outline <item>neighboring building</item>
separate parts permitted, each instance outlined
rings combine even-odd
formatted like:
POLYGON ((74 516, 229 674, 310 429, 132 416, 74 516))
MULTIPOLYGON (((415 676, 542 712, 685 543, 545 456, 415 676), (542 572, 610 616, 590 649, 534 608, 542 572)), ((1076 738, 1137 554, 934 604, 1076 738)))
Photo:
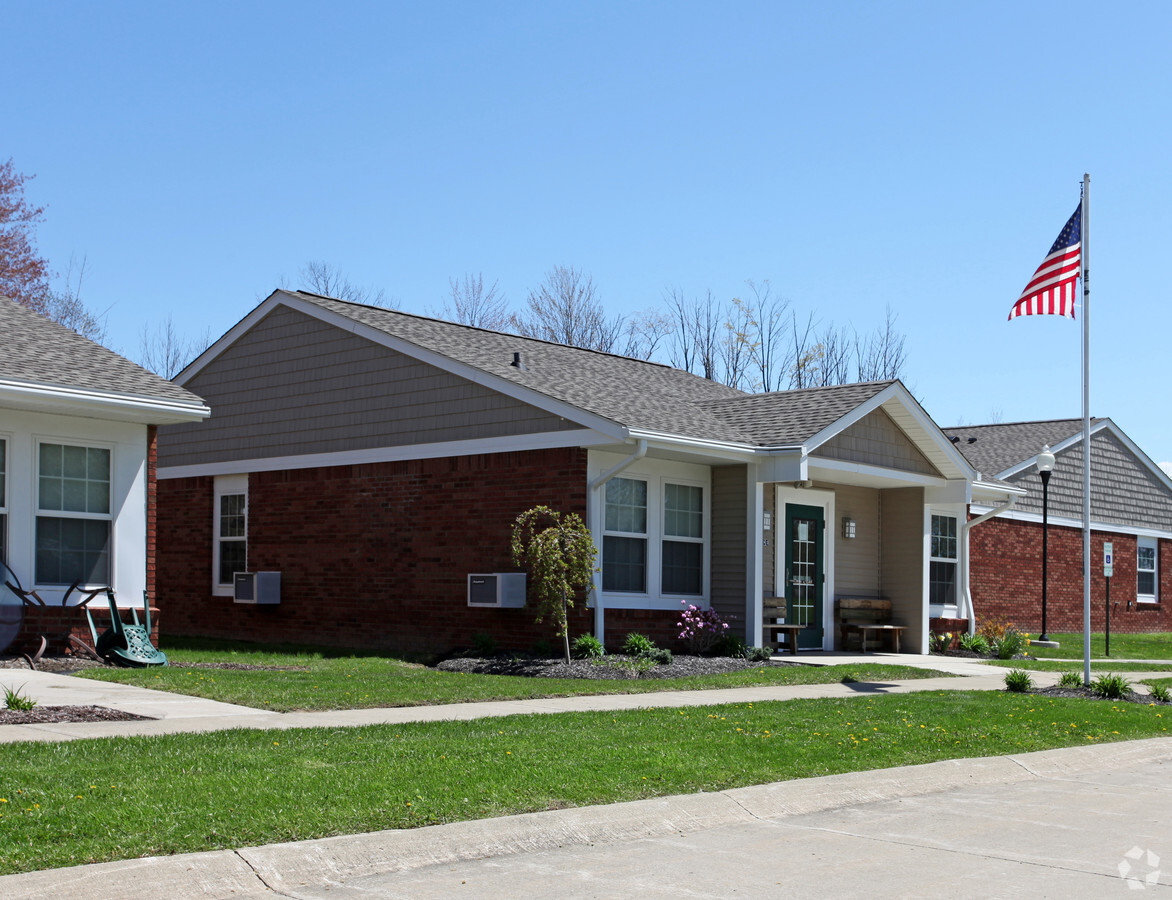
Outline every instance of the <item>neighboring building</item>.
MULTIPOLYGON (((60 603, 68 586, 78 578, 85 586, 112 585, 120 604, 141 607, 144 591, 154 599, 155 425, 202 421, 210 412, 200 399, 183 388, 146 371, 117 354, 5 298, 0 298, 0 334, 4 334, 4 351, 0 356, 0 555, 26 589, 35 589, 50 607, 60 603)), ((57 631, 81 623, 80 613, 66 614, 58 607, 25 619, 25 632, 57 631)), ((15 597, 0 589, 11 614, 15 597)))
POLYGON ((536 625, 532 609, 471 607, 468 598, 468 574, 510 572, 509 537, 517 514, 539 503, 584 517, 602 554, 590 607, 572 611, 571 634, 591 631, 614 644, 635 629, 671 645, 682 602, 717 609, 750 644, 762 644, 762 598, 786 595, 789 622, 803 624, 802 645, 833 649, 835 598, 889 598, 907 650, 925 650, 930 614, 962 616, 967 504, 1004 502, 1016 489, 979 481, 972 467, 898 381, 749 395, 670 367, 291 291, 276 291, 180 374, 176 382, 206 397, 214 412, 208 423, 164 427, 159 434, 160 580, 164 632, 181 634, 431 652, 469 646, 477 633, 492 634, 502 647, 525 648, 552 638, 550 625, 536 625), (242 570, 280 572, 280 603, 268 606, 233 602, 233 574, 242 570))
MULTIPOLYGON (((1046 444, 1057 459, 1049 482, 1047 624, 1049 632, 1082 632, 1084 621, 1082 536, 1083 518, 1083 422, 1077 419, 948 428, 946 432, 977 469, 1029 492, 1012 509, 995 517, 976 532, 971 545, 971 590, 978 619, 1004 618, 1035 634, 1041 629, 1042 487, 1035 460, 1046 444)), ((1172 630, 1172 479, 1108 418, 1091 420, 1091 592, 1092 630, 1105 630, 1107 583, 1103 574, 1103 544, 1113 544, 1114 562, 1111 583, 1111 627, 1112 631, 1149 632, 1172 630)), ((975 500, 970 510, 976 515, 989 511, 975 500)))

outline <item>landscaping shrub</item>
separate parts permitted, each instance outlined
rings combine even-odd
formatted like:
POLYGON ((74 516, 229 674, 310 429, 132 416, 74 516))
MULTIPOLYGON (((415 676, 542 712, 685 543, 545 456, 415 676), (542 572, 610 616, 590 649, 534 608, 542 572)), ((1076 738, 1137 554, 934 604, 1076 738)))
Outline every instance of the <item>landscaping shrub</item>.
POLYGON ((1024 652, 1028 644, 1028 635, 1018 631, 1015 626, 1010 625, 1005 628, 1000 637, 990 640, 990 650, 998 658, 1004 660, 1011 659, 1024 652))
POLYGON ((1081 674, 1072 671, 1063 673, 1060 677, 1058 683, 1058 687, 1069 688, 1077 688, 1083 686, 1083 679, 1081 674))
POLYGON ((29 711, 34 709, 37 705, 37 701, 20 694, 20 688, 13 689, 4 687, 5 708, 9 710, 22 711, 29 711))
POLYGON ((929 648, 930 652, 943 653, 951 648, 953 640, 953 636, 951 632, 943 633, 929 633, 929 648))
POLYGON ((532 646, 532 653, 534 657, 542 659, 553 657, 553 646, 551 642, 545 639, 537 639, 532 646))
POLYGON ((1153 700, 1164 703, 1172 702, 1172 696, 1166 686, 1158 685, 1149 685, 1150 694, 1153 700))
POLYGON ((964 632, 959 639, 959 647, 963 650, 983 655, 987 655, 990 651, 989 641, 985 636, 979 633, 968 634, 964 632))
POLYGON ((605 654, 605 650, 602 643, 594 636, 589 634, 584 634, 577 637, 573 643, 573 654, 576 659, 601 659, 605 654))
POLYGON ((1006 690, 1013 692, 1027 692, 1032 688, 1033 684, 1030 674, 1026 671, 1018 669, 1013 669, 1006 674, 1005 679, 1006 690))
POLYGON ((747 646, 744 640, 737 635, 726 632, 716 640, 709 651, 712 656, 735 658, 746 658, 747 646))
POLYGON ((474 655, 480 658, 490 658, 496 655, 497 649, 497 644, 495 639, 492 635, 484 633, 473 634, 472 643, 472 648, 474 655))
POLYGON ((1104 674, 1093 680, 1090 685, 1093 692, 1105 699, 1122 699, 1130 692, 1131 684, 1124 676, 1115 674, 1104 674))
POLYGON ((977 632, 987 640, 991 646, 993 642, 1003 638, 1007 630, 1011 629, 1016 630, 1016 626, 1012 623, 1002 618, 981 619, 977 632))
POLYGON ((677 624, 680 629, 679 639, 686 642, 691 652, 698 655, 708 654, 719 639, 727 633, 729 626, 717 612, 711 609, 702 609, 685 601, 680 601, 685 607, 677 624))
POLYGON ((654 648, 654 649, 642 655, 642 659, 647 659, 652 661, 658 665, 670 665, 673 657, 671 650, 664 648, 654 648))
POLYGON ((657 649, 655 644, 646 636, 637 632, 629 632, 622 646, 622 651, 625 655, 633 657, 647 657, 657 649))
POLYGON ((752 662, 762 662, 770 660, 773 654, 772 648, 766 647, 746 647, 745 654, 745 658, 752 662))

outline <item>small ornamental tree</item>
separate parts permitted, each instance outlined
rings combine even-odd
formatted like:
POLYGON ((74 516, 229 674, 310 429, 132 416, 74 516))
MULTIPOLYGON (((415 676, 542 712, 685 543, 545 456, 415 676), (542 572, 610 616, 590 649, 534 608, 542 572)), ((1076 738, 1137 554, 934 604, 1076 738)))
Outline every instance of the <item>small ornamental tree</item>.
POLYGON ((538 602, 537 622, 542 622, 547 614, 552 617, 563 640, 566 663, 570 663, 570 647, 568 635, 568 611, 578 590, 591 590, 597 551, 590 534, 580 517, 573 513, 561 515, 545 506, 537 506, 519 515, 514 526, 511 543, 513 563, 529 571, 529 587, 538 602))

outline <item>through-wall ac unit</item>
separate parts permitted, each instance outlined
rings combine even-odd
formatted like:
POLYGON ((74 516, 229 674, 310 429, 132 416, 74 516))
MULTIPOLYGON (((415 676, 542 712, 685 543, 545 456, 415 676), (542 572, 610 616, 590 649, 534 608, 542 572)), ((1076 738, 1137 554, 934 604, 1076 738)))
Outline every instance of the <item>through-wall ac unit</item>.
POLYGON ((281 572, 238 572, 234 574, 234 602, 242 604, 271 605, 280 604, 280 586, 281 572))
POLYGON ((524 607, 526 602, 526 573, 495 573, 493 574, 468 574, 468 606, 473 607, 498 608, 517 608, 524 607))

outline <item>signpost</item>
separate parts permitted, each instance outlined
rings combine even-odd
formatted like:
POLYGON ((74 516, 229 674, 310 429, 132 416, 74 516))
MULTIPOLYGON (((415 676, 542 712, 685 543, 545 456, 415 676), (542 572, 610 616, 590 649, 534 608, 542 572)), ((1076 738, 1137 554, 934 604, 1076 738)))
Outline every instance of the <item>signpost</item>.
POLYGON ((1105 541, 1103 547, 1104 561, 1103 565, 1106 584, 1106 607, 1105 630, 1105 656, 1110 657, 1110 615, 1111 611, 1110 600, 1110 585, 1113 572, 1113 543, 1105 541))

